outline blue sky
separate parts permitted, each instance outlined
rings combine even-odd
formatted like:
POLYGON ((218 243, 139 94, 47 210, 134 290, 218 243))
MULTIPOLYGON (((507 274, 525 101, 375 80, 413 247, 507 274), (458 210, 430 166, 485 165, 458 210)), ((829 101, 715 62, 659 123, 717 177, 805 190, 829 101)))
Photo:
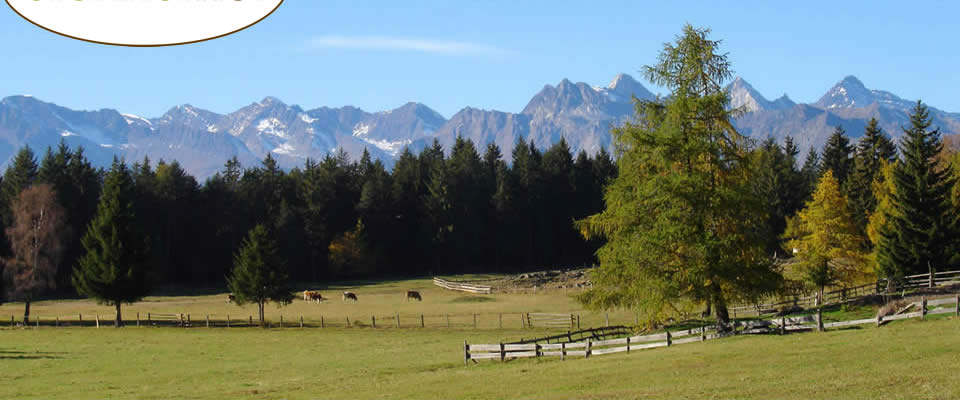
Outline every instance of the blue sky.
POLYGON ((411 100, 425 103, 447 117, 467 106, 517 112, 546 84, 555 84, 564 78, 604 86, 619 72, 636 74, 643 65, 653 63, 662 44, 673 39, 684 23, 713 28, 713 38, 723 40, 736 72, 771 100, 785 93, 797 102, 813 102, 845 75, 856 75, 870 88, 887 90, 910 100, 920 98, 935 107, 960 113, 960 49, 956 27, 958 2, 931 1, 910 5, 901 1, 706 2, 578 1, 355 1, 287 0, 270 19, 237 34, 204 43, 165 48, 125 48, 79 42, 44 31, 19 18, 7 6, 0 10, 0 34, 6 47, 0 60, 0 96, 27 94, 74 109, 112 108, 148 117, 158 117, 174 105, 188 103, 223 114, 270 95, 305 108, 353 105, 371 112, 393 108, 411 100))

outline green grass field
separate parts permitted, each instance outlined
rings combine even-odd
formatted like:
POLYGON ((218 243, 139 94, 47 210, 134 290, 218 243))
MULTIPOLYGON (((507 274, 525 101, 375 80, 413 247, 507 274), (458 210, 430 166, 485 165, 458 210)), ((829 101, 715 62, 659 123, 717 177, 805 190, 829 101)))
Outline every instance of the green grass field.
MULTIPOLYGON (((879 328, 866 326, 819 333, 737 337, 673 347, 560 361, 553 358, 463 364, 462 342, 487 343, 531 337, 544 331, 488 327, 474 328, 344 328, 270 329, 248 328, 80 328, 0 329, 0 399, 45 398, 452 398, 792 398, 960 398, 956 372, 960 369, 960 318, 939 314, 925 321, 898 321, 879 328)), ((414 315, 420 313, 583 312, 569 294, 561 291, 486 296, 481 298, 431 287, 428 280, 343 285, 325 290, 327 298, 347 287, 361 296, 358 304, 344 304, 338 298, 321 306, 300 301, 282 309, 270 308, 271 317, 326 314, 387 315, 397 312, 414 315), (424 303, 402 301, 403 289, 423 289, 424 303)), ((125 309, 128 314, 135 311, 247 314, 253 308, 226 304, 224 294, 200 296, 152 297, 125 309)), ((68 316, 76 313, 110 315, 111 309, 86 301, 38 302, 33 311, 41 316, 68 316)), ((855 317, 872 314, 871 307, 832 311, 836 317, 855 317)), ((22 304, 0 306, 1 314, 22 314, 22 304)), ((596 326, 601 316, 585 313, 586 319, 596 326)), ((629 321, 629 312, 618 312, 610 317, 629 321)))

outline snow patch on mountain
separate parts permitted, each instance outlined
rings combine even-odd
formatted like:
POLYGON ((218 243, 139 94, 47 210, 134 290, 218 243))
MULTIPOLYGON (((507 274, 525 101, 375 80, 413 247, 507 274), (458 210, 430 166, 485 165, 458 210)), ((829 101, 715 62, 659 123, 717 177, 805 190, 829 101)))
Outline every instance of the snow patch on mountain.
POLYGON ((302 121, 308 124, 312 124, 314 122, 318 120, 316 119, 311 117, 304 113, 301 113, 299 116, 301 121, 302 121))
POLYGON ((259 135, 268 135, 283 138, 287 138, 287 131, 286 133, 287 126, 277 118, 273 118, 261 119, 258 124, 257 129, 259 135))
POLYGON ((138 123, 142 123, 148 126, 154 125, 148 120, 142 117, 131 114, 121 114, 124 118, 128 125, 134 125, 138 123))
POLYGON ((358 137, 365 137, 369 132, 370 128, 369 124, 359 123, 354 126, 353 131, 353 136, 358 137))

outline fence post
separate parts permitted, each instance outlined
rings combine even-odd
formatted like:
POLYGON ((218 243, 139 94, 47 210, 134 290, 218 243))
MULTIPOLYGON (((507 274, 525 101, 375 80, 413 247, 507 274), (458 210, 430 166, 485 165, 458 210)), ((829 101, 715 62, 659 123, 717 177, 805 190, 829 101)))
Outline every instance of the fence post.
MULTIPOLYGON (((78 314, 79 322, 79 326, 82 327, 82 314, 78 314)), ((11 320, 12 322, 12 319, 11 320)))
POLYGON ((226 315, 226 324, 227 328, 230 328, 230 319, 229 315, 226 315))
POLYGON ((373 316, 371 317, 372 321, 372 327, 375 328, 376 328, 376 325, 375 316, 373 316))
MULTIPOLYGON (((701 325, 700 332, 700 341, 702 342, 706 340, 705 325, 701 325)), ((629 342, 629 337, 628 340, 629 342)))
POLYGON ((667 347, 671 346, 672 344, 672 338, 671 333, 667 330, 666 332, 665 330, 666 336, 666 343, 667 347))
POLYGON ((138 311, 136 314, 136 323, 137 327, 140 327, 140 315, 138 311))
POLYGON ((501 342, 499 344, 500 350, 501 362, 504 362, 505 360, 505 349, 504 345, 501 340, 501 342))
POLYGON ((283 326, 283 317, 281 313, 279 320, 279 328, 282 328, 283 326))
POLYGON ((347 328, 351 327, 349 317, 347 316, 345 317, 346 321, 346 326, 347 328))
POLYGON ((468 361, 470 357, 469 352, 469 345, 468 345, 466 340, 464 340, 464 361, 465 367, 468 363, 468 361))
POLYGON ((396 326, 399 330, 400 326, 400 316, 398 312, 396 315, 396 326))
POLYGON ((151 313, 148 312, 148 324, 152 325, 152 320, 151 313))
POLYGON ((783 335, 786 333, 786 320, 785 316, 781 316, 780 329, 780 334, 783 335))
POLYGON ((101 327, 100 326, 99 320, 99 316, 97 315, 95 315, 96 327, 97 328, 101 327))
POLYGON ((580 316, 581 315, 577 314, 577 329, 580 329, 581 325, 580 327, 580 316))
POLYGON ((565 360, 566 353, 566 349, 565 344, 567 343, 561 343, 561 360, 565 360))
POLYGON ((590 355, 592 350, 592 341, 589 339, 587 339, 586 343, 585 354, 585 358, 589 358, 590 355))
POLYGON ((321 328, 324 328, 325 325, 324 318, 321 314, 320 318, 321 316, 321 328))
POLYGON ((421 328, 425 328, 424 317, 422 313, 420 316, 421 324, 421 328))
POLYGON ((956 307, 955 312, 956 316, 960 317, 960 294, 959 292, 956 296, 956 307))
POLYGON ((192 324, 190 314, 187 314, 186 323, 187 326, 192 326, 192 324))
POLYGON ((300 327, 302 330, 304 323, 303 317, 301 314, 300 316, 300 327))
POLYGON ((927 312, 927 300, 925 296, 921 296, 921 303, 920 307, 921 311, 920 319, 923 320, 925 319, 925 316, 927 312))
POLYGON ((824 327, 822 315, 822 309, 818 307, 816 316, 817 330, 818 332, 822 332, 824 331, 824 327))
POLYGON ((520 313, 521 319, 521 329, 526 328, 526 325, 523 313, 520 313))
POLYGON ((542 355, 541 346, 539 343, 535 343, 535 356, 537 357, 541 357, 542 355))
POLYGON ((883 318, 882 320, 882 315, 878 312, 876 319, 876 326, 878 327, 882 324, 883 318))
POLYGON ((626 352, 629 353, 631 349, 630 344, 630 337, 626 337, 626 352))
POLYGON ((252 327, 253 324, 252 319, 252 315, 249 315, 249 323, 252 327))

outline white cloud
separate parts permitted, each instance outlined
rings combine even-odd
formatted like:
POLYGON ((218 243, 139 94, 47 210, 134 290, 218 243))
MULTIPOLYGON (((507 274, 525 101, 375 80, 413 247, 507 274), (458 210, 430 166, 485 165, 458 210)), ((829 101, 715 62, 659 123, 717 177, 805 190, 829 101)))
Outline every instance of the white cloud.
POLYGON ((494 55, 504 53, 503 49, 483 44, 458 41, 424 39, 404 38, 380 36, 359 36, 323 35, 310 38, 309 47, 316 49, 342 49, 365 50, 383 50, 414 51, 428 53, 454 55, 494 55))

